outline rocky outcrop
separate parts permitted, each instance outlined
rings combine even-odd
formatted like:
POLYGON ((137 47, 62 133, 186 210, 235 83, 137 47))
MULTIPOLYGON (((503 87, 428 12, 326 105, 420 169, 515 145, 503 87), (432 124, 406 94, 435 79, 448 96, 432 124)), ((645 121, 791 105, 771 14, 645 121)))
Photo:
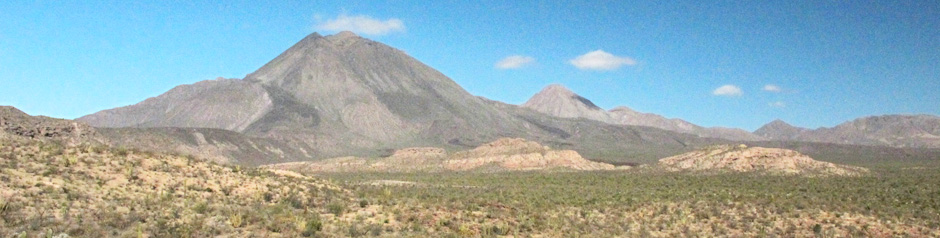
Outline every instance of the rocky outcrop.
POLYGON ((555 150, 532 141, 516 138, 503 138, 496 141, 482 145, 469 151, 457 152, 449 156, 444 149, 436 148, 408 148, 399 150, 389 157, 377 159, 350 157, 336 158, 313 162, 304 162, 284 163, 264 166, 269 168, 308 172, 347 172, 370 171, 397 172, 420 171, 459 171, 474 170, 497 171, 539 170, 552 169, 587 170, 602 170, 625 169, 630 167, 619 167, 609 164, 590 161, 581 157, 576 151, 568 150, 555 150))
POLYGON ((666 158, 660 160, 659 166, 670 171, 730 172, 755 172, 779 175, 826 176, 856 176, 866 174, 869 170, 859 167, 840 165, 815 160, 798 152, 790 150, 773 148, 749 147, 745 145, 734 146, 730 145, 720 145, 705 148, 695 151, 666 158))
POLYGON ((41 116, 31 116, 11 106, 0 106, 0 134, 6 134, 6 136, 14 136, 25 137, 35 139, 48 139, 63 140, 72 143, 91 141, 101 142, 99 137, 95 129, 85 124, 69 120, 52 118, 41 116))
POLYGON ((445 161, 444 167, 449 170, 470 170, 494 165, 496 170, 537 170, 557 168, 579 170, 608 170, 615 169, 614 165, 590 161, 581 157, 575 150, 553 150, 546 146, 539 145, 538 143, 517 138, 502 138, 496 141, 482 145, 469 151, 457 153, 449 160, 445 161))

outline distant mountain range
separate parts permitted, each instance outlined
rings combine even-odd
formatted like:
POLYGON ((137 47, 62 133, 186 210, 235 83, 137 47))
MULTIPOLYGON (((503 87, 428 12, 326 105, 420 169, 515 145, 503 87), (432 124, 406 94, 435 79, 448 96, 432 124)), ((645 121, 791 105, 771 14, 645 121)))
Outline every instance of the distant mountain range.
POLYGON ((638 112, 623 106, 606 111, 560 85, 550 85, 520 107, 471 95, 449 78, 397 49, 358 36, 348 31, 329 36, 311 34, 244 79, 215 79, 179 86, 163 94, 133 105, 102 111, 76 119, 98 128, 98 132, 114 145, 197 154, 241 164, 257 165, 277 162, 314 160, 344 156, 386 156, 396 149, 411 147, 439 147, 449 149, 468 149, 504 137, 522 138, 560 149, 571 149, 580 152, 585 158, 598 161, 647 163, 706 145, 739 141, 783 140, 891 146, 911 146, 937 148, 937 117, 925 116, 916 120, 869 120, 864 129, 828 134, 830 130, 810 130, 788 127, 784 122, 774 122, 754 133, 732 128, 705 128, 680 119, 670 119, 655 114, 638 112), (895 128, 894 123, 915 123, 901 129, 870 129, 875 128, 895 128))
POLYGON ((940 148, 940 117, 928 115, 886 115, 859 118, 848 122, 843 123, 831 128, 820 128, 814 130, 792 126, 782 120, 776 120, 769 123, 756 130, 755 134, 762 136, 771 140, 820 142, 844 144, 871 145, 877 145, 897 147, 903 147, 940 148))
POLYGON ((924 148, 940 148, 940 117, 928 115, 891 115, 864 117, 840 124, 832 128, 821 128, 814 130, 793 126, 781 120, 774 120, 752 133, 740 129, 715 127, 709 128, 702 127, 680 119, 670 119, 656 114, 637 112, 625 106, 618 106, 606 112, 589 100, 573 92, 561 85, 554 84, 548 86, 525 102, 522 107, 553 116, 567 118, 581 118, 619 125, 644 126, 705 137, 725 139, 735 141, 799 141, 859 145, 924 148))
POLYGON ((561 85, 554 84, 546 87, 523 104, 523 107, 554 116, 568 118, 583 118, 618 125, 643 126, 696 135, 702 137, 719 138, 740 141, 756 141, 764 138, 740 129, 715 127, 705 128, 680 119, 671 119, 655 114, 637 112, 625 106, 619 106, 609 111, 605 111, 587 99, 573 92, 561 85))

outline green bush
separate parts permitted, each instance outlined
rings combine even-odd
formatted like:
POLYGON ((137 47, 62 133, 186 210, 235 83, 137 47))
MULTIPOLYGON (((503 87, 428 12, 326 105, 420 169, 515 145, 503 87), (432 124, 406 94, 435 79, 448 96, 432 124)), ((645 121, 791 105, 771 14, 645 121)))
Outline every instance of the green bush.
POLYGON ((332 202, 327 205, 327 211, 337 216, 338 216, 342 215, 345 211, 346 207, 342 203, 338 202, 332 202))

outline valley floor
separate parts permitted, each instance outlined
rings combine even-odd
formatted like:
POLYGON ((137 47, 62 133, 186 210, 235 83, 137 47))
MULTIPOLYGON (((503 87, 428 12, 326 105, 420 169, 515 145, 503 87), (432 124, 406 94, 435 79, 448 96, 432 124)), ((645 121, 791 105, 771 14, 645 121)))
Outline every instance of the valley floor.
POLYGON ((216 164, 189 157, 89 145, 73 146, 26 140, 0 140, 0 237, 414 237, 776 237, 940 237, 940 164, 935 161, 866 164, 873 173, 859 177, 822 177, 766 176, 746 173, 702 175, 666 172, 646 166, 622 171, 586 172, 547 172, 333 173, 301 174, 216 164))
POLYGON ((363 207, 371 207, 379 213, 364 213, 360 219, 378 220, 392 228, 388 230, 396 235, 447 237, 483 236, 546 237, 710 237, 719 236, 742 237, 813 237, 940 237, 940 173, 936 164, 907 166, 882 166, 873 176, 816 178, 754 175, 756 174, 694 175, 639 169, 633 171, 603 172, 450 173, 396 174, 381 173, 331 174, 325 176, 352 190, 363 207))

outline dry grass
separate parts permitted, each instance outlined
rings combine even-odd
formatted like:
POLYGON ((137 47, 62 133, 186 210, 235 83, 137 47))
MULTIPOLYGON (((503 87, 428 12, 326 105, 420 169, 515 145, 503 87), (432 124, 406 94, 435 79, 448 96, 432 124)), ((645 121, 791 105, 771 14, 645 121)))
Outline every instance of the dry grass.
POLYGON ((697 237, 773 237, 777 236, 870 237, 940 237, 940 202, 935 194, 940 194, 940 174, 935 163, 921 173, 910 173, 902 168, 876 171, 872 176, 815 178, 795 176, 767 176, 751 173, 700 175, 639 169, 635 171, 563 173, 516 173, 392 174, 386 173, 360 174, 333 174, 327 175, 356 192, 356 196, 392 214, 393 229, 402 234, 418 236, 451 237, 509 235, 520 237, 697 237), (382 179, 413 182, 394 185, 370 183, 382 179))
POLYGON ((762 176, 753 172, 709 175, 667 172, 653 168, 605 172, 421 173, 347 173, 316 175, 327 179, 318 179, 287 171, 274 171, 218 165, 190 157, 88 145, 72 146, 29 140, 0 139, 0 237, 45 237, 66 234, 73 237, 402 237, 645 237, 773 237, 777 236, 868 237, 940 237, 940 167, 937 161, 873 168, 870 175, 855 177, 762 176))
POLYGON ((56 143, 27 140, 2 140, 0 146, 0 237, 24 236, 29 237, 42 237, 65 234, 80 237, 203 237, 221 235, 232 237, 249 237, 261 235, 267 237, 328 236, 345 232, 343 222, 329 213, 327 207, 347 207, 339 215, 356 210, 349 192, 321 180, 302 176, 280 176, 269 171, 217 165, 184 156, 157 154, 87 145, 66 147, 56 143))

